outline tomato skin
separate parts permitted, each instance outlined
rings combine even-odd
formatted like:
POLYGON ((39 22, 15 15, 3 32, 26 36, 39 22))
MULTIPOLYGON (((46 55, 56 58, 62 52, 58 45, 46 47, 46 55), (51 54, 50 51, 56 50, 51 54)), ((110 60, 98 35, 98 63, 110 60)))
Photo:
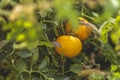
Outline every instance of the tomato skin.
POLYGON ((90 36, 91 32, 91 27, 88 27, 84 25, 79 25, 77 30, 73 30, 73 33, 77 34, 77 36, 81 39, 79 40, 83 40, 81 41, 85 40, 90 36))
POLYGON ((56 39, 56 42, 60 44, 60 47, 55 47, 55 49, 57 53, 66 57, 71 58, 76 56, 81 52, 82 48, 82 44, 80 40, 79 39, 79 38, 73 36, 67 35, 63 35, 59 37, 56 39))
MULTIPOLYGON (((90 26, 88 26, 81 24, 78 25, 77 29, 72 29, 71 23, 68 21, 65 26, 65 29, 66 33, 72 33, 78 36, 81 41, 84 41, 85 40, 90 36, 92 29, 90 26)), ((83 18, 79 17, 78 19, 82 21, 87 24, 90 23, 88 21, 83 18)))

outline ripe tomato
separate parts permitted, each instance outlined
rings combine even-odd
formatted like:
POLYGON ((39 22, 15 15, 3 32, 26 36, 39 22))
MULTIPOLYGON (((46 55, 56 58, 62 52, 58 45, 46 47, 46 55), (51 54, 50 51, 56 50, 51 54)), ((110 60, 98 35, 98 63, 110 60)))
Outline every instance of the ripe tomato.
POLYGON ((90 36, 92 29, 90 26, 84 25, 87 24, 89 23, 89 22, 83 18, 80 17, 78 18, 81 22, 82 20, 85 24, 79 24, 77 28, 78 29, 72 29, 71 23, 68 21, 65 26, 65 29, 66 33, 73 33, 78 36, 81 41, 82 41, 86 39, 90 36))
POLYGON ((71 58, 76 56, 81 52, 82 48, 82 44, 80 40, 79 39, 79 38, 73 36, 67 35, 63 35, 59 37, 56 39, 56 42, 60 44, 60 47, 55 47, 55 51, 56 50, 58 54, 63 55, 63 56, 71 58))

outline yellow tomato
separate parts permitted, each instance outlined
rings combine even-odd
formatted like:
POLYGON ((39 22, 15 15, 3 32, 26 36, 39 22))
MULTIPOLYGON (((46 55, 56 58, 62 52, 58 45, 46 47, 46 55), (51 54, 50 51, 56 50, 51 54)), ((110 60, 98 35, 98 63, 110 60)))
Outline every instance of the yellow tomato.
POLYGON ((77 28, 78 29, 72 29, 71 23, 69 21, 66 23, 65 28, 66 33, 73 33, 79 37, 81 39, 79 40, 83 40, 82 41, 86 39, 90 36, 92 29, 91 27, 86 25, 87 24, 89 23, 86 19, 79 17, 78 19, 86 24, 80 24, 79 24, 77 28))
POLYGON ((63 55, 63 56, 71 58, 76 56, 81 52, 82 48, 82 44, 80 40, 79 39, 79 38, 72 36, 68 35, 64 35, 59 37, 56 39, 56 42, 60 44, 60 46, 59 47, 55 47, 55 51, 56 50, 58 54, 63 55))

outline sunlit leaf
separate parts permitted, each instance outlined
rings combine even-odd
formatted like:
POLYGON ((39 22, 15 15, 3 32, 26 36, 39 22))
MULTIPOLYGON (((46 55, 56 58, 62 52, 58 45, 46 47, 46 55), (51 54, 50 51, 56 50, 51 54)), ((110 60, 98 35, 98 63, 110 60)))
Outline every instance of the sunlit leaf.
POLYGON ((118 66, 116 65, 111 65, 111 70, 113 71, 117 70, 118 66))
POLYGON ((34 25, 30 22, 26 22, 28 21, 24 22, 23 26, 26 28, 29 28, 33 26, 34 25))
POLYGON ((54 44, 52 42, 44 41, 38 41, 38 45, 44 45, 48 47, 54 47, 54 44))
POLYGON ((16 49, 22 49, 26 47, 27 46, 27 42, 23 42, 19 44, 15 44, 12 46, 16 49))
POLYGON ((25 34, 19 34, 16 39, 17 41, 21 41, 25 40, 25 34))
POLYGON ((111 0, 112 3, 114 7, 117 7, 115 8, 119 7, 119 3, 118 0, 111 0))
POLYGON ((114 74, 112 75, 118 79, 119 78, 120 80, 120 72, 119 72, 112 73, 114 74))
POLYGON ((113 26, 114 23, 114 19, 111 19, 103 23, 99 30, 100 30, 100 39, 103 43, 107 43, 108 41, 108 34, 111 30, 112 32, 112 29, 114 25, 113 26))
POLYGON ((118 51, 120 50, 120 45, 119 47, 120 43, 120 17, 119 14, 116 18, 115 23, 115 27, 113 29, 113 31, 112 31, 110 36, 112 40, 115 45, 115 50, 118 51))
POLYGON ((96 17, 100 17, 98 16, 100 15, 94 12, 91 13, 96 17))

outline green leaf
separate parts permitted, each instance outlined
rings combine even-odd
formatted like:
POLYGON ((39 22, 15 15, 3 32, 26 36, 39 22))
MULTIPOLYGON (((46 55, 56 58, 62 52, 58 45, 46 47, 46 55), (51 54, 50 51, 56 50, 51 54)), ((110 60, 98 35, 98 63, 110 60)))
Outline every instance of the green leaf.
POLYGON ((0 3, 0 8, 2 8, 9 4, 10 1, 8 0, 4 1, 6 0, 1 0, 0 3))
POLYGON ((77 27, 78 23, 78 19, 77 18, 79 14, 79 12, 75 9, 74 8, 74 0, 68 0, 70 1, 62 0, 54 0, 53 3, 54 6, 56 11, 56 16, 55 17, 58 22, 59 22, 64 19, 69 19, 71 23, 73 29, 75 29, 77 27), (69 15, 67 14, 70 13, 69 15), (61 7, 61 5, 62 5, 62 6, 61 7))
POLYGON ((118 59, 115 52, 112 47, 109 43, 107 43, 102 46, 104 46, 103 49, 105 53, 104 54, 107 60, 108 59, 111 63, 118 64, 119 64, 118 59))
POLYGON ((99 14, 94 12, 92 12, 93 16, 98 17, 99 17, 99 14))
POLYGON ((48 78, 48 80, 54 80, 54 78, 48 78))
POLYGON ((38 67, 39 71, 40 71, 46 68, 49 62, 49 58, 47 57, 45 57, 39 65, 38 67))
POLYGON ((120 72, 117 72, 113 73, 113 76, 117 78, 120 78, 120 72))
POLYGON ((58 70, 56 69, 47 69, 47 71, 46 75, 50 78, 54 77, 54 74, 56 74, 58 70))
POLYGON ((38 41, 38 45, 44 45, 48 47, 54 47, 54 44, 52 42, 44 41, 38 41))
POLYGON ((107 43, 108 41, 108 34, 111 30, 112 31, 113 26, 114 22, 114 19, 111 19, 103 23, 99 30, 100 30, 100 39, 103 43, 107 43))
POLYGON ((82 69, 82 65, 80 64, 74 64, 70 66, 70 71, 74 72, 75 73, 80 73, 80 72, 82 69))
MULTIPOLYGON (((49 71, 47 75, 49 77, 48 80, 70 80, 70 78, 68 76, 57 73, 55 73, 54 70, 52 70, 53 72, 49 71)), ((57 72, 56 69, 55 71, 57 72)))
POLYGON ((120 0, 109 0, 111 1, 113 6, 116 8, 120 7, 119 6, 119 2, 118 1, 120 0))
POLYGON ((5 80, 14 80, 15 76, 15 73, 13 72, 11 72, 7 75, 5 80))
POLYGON ((4 18, 0 16, 0 25, 3 24, 7 23, 6 22, 4 18))
POLYGON ((112 41, 115 45, 115 50, 118 51, 120 50, 120 39, 119 41, 120 37, 120 15, 119 15, 116 17, 115 26, 113 29, 113 31, 112 31, 110 36, 111 36, 112 41))
POLYGON ((18 76, 17 74, 14 80, 27 80, 25 79, 24 78, 22 74, 18 74, 18 76))
POLYGON ((4 80, 4 76, 0 76, 0 80, 4 80))
POLYGON ((35 48, 30 49, 30 51, 31 51, 33 55, 32 56, 33 63, 35 64, 39 58, 39 51, 37 47, 35 48))
POLYGON ((35 77, 33 78, 31 79, 33 80, 40 80, 40 78, 35 77))
POLYGON ((89 79, 87 80, 101 80, 105 77, 103 75, 96 73, 92 73, 89 77, 89 79))
POLYGON ((0 49, 5 46, 8 42, 7 40, 4 40, 0 41, 0 49))
POLYGON ((16 59, 15 65, 14 65, 17 70, 26 70, 27 66, 25 62, 23 61, 25 60, 19 59, 17 61, 16 59))
POLYGON ((82 80, 82 77, 77 77, 79 76, 75 77, 75 80, 82 80))
POLYGON ((23 49, 21 50, 16 53, 19 57, 23 58, 27 58, 32 56, 32 52, 30 52, 30 51, 26 49, 23 49))
POLYGON ((64 75, 60 75, 54 74, 54 80, 70 80, 70 78, 69 77, 64 75))
POLYGON ((113 71, 117 70, 118 66, 116 65, 111 65, 111 70, 113 71))

